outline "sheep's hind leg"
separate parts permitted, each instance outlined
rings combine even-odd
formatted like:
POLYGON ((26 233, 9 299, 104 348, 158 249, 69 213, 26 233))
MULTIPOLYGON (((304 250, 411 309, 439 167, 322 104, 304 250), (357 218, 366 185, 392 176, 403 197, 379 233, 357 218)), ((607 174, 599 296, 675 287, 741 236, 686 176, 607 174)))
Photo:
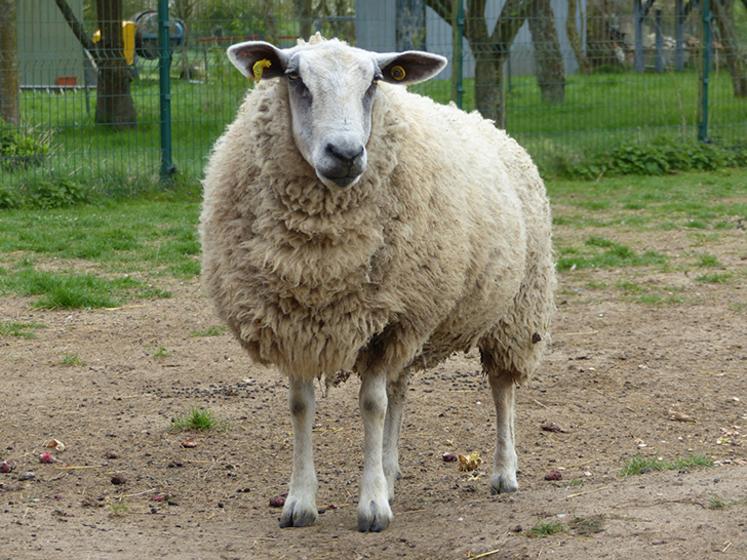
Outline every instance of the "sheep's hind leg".
POLYGON ((496 426, 497 438, 493 472, 491 478, 491 489, 494 494, 514 492, 518 489, 517 476, 517 456, 514 445, 514 405, 515 384, 513 377, 505 371, 499 373, 488 371, 488 376, 496 411, 496 426))
POLYGON ((312 430, 315 412, 315 401, 313 381, 305 381, 290 379, 289 402, 294 432, 293 467, 288 493, 279 523, 280 527, 301 527, 311 525, 316 521, 318 514, 316 503, 317 480, 314 466, 312 436, 312 430))
POLYGON ((364 463, 358 509, 358 530, 364 532, 377 532, 387 528, 392 518, 392 514, 388 499, 387 481, 383 469, 383 439, 385 419, 387 408, 386 376, 382 374, 363 374, 359 397, 360 410, 364 426, 364 463))
POLYGON ((385 420, 383 442, 383 468, 387 483, 389 503, 393 503, 395 482, 401 478, 401 473, 399 465, 399 440, 408 383, 408 374, 404 372, 396 379, 387 383, 387 410, 385 420))

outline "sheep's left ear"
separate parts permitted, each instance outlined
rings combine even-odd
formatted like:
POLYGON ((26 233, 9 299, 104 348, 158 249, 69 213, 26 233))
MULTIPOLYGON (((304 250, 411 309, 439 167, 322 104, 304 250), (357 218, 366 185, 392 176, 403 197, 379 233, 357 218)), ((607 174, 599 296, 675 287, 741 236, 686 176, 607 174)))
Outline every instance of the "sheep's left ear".
POLYGON ((376 61, 382 74, 382 80, 390 83, 401 84, 409 84, 421 82, 430 79, 441 71, 447 64, 447 59, 440 55, 419 51, 407 51, 400 53, 382 53, 376 55, 376 61))
POLYGON ((284 51, 268 43, 260 41, 250 41, 231 45, 227 50, 227 56, 240 72, 245 76, 258 80, 263 78, 268 79, 283 76, 287 65, 288 56, 284 51))

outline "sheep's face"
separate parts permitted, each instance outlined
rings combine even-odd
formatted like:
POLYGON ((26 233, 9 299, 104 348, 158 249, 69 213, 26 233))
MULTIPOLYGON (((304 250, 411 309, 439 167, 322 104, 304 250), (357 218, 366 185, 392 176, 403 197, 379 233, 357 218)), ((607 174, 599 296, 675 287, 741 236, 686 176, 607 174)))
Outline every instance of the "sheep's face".
POLYGON ((426 80, 441 71, 446 64, 446 59, 437 55, 416 51, 400 53, 376 53, 351 47, 336 40, 318 41, 288 49, 279 49, 265 42, 248 42, 230 46, 228 56, 241 72, 248 76, 287 79, 290 112, 294 141, 301 155, 314 169, 319 179, 330 188, 345 188, 354 185, 365 172, 367 165, 366 146, 370 137, 372 109, 377 95, 377 84, 381 81, 404 84, 426 80))

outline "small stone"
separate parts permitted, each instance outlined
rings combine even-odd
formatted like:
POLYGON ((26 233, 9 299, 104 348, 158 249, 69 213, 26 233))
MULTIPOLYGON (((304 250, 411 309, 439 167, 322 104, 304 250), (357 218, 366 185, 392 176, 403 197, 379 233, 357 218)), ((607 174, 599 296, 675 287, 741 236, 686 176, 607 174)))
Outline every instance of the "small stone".
POLYGON ((442 460, 445 462, 455 462, 459 459, 457 455, 453 453, 447 452, 442 455, 442 460))
POLYGON ((14 464, 7 461, 2 461, 2 463, 0 463, 0 473, 2 473, 6 474, 12 472, 14 469, 14 464))
POLYGON ((557 481, 562 479, 562 473, 558 470, 553 469, 555 470, 551 470, 545 475, 544 479, 548 481, 557 481))
POLYGON ((105 455, 106 458, 109 459, 116 459, 120 456, 114 451, 108 451, 105 455))
POLYGON ((121 475, 113 475, 111 479, 111 484, 116 485, 122 485, 126 483, 127 482, 125 477, 121 475))
POLYGON ((520 525, 516 525, 510 530, 513 532, 518 533, 523 531, 523 527, 520 525))
POLYGON ((188 439, 181 442, 181 446, 185 448, 193 448, 197 447, 197 442, 193 441, 195 440, 188 439))
POLYGON ((284 506, 285 502, 285 497, 281 495, 277 495, 272 497, 269 502, 270 507, 281 508, 284 506))
POLYGON ((33 480, 36 478, 35 473, 31 471, 27 471, 19 475, 18 479, 22 481, 33 480))

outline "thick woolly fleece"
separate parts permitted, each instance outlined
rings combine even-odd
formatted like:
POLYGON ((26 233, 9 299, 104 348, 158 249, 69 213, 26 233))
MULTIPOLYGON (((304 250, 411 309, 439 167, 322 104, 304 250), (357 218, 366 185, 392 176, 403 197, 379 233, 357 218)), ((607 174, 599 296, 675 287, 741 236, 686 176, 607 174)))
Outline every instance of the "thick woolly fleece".
POLYGON ((216 144, 206 172, 200 230, 203 249, 203 280, 218 312, 255 361, 276 364, 288 376, 306 379, 347 370, 385 372, 394 378, 407 368, 429 367, 453 353, 479 346, 487 373, 511 375, 518 384, 534 371, 547 343, 555 279, 552 259, 550 213, 543 183, 528 155, 514 140, 475 113, 469 114, 408 92, 400 86, 380 84, 373 110, 371 138, 367 144, 369 167, 358 183, 346 189, 325 187, 299 153, 292 138, 287 86, 284 80, 262 82, 248 94, 236 118, 216 144))

